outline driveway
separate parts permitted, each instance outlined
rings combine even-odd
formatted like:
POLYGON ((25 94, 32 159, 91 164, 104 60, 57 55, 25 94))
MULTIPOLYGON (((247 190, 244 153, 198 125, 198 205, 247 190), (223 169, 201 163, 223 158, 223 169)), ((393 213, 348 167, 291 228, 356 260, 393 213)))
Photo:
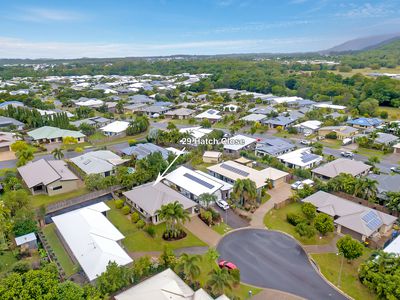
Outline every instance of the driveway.
POLYGON ((249 222, 236 214, 232 209, 229 209, 225 211, 216 205, 212 205, 214 209, 219 212, 225 223, 229 225, 230 227, 235 229, 249 226, 249 222))
POLYGON ((221 259, 231 261, 237 265, 241 273, 241 281, 245 283, 261 287, 279 290, 312 300, 329 299, 347 299, 344 295, 334 288, 323 279, 311 263, 302 247, 292 238, 284 234, 279 232, 260 229, 242 229, 226 235, 220 242, 216 248, 221 255, 221 259))

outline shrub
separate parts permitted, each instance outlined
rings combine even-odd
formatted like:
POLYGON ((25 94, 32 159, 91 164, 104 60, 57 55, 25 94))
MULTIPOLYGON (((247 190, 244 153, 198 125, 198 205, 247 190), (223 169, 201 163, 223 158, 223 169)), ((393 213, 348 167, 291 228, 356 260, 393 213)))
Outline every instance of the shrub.
POLYGON ((138 212, 133 212, 131 215, 131 219, 132 223, 136 223, 140 220, 140 216, 138 212))
POLYGON ((303 222, 296 224, 295 230, 300 236, 310 238, 314 236, 316 232, 315 231, 314 227, 311 226, 304 222, 303 222))
POLYGON ((211 212, 206 210, 202 210, 200 214, 200 218, 208 225, 212 225, 212 214, 211 212))
POLYGON ((211 212, 212 217, 212 221, 215 222, 219 222, 221 218, 220 213, 210 207, 208 210, 211 212))
POLYGON ((330 139, 337 139, 337 133, 335 132, 331 132, 327 134, 326 133, 325 138, 330 139))
POLYGON ((138 142, 134 139, 130 139, 128 142, 129 146, 133 146, 138 142))
POLYGON ((122 212, 124 215, 128 215, 130 212, 130 207, 126 205, 122 207, 122 212))
POLYGON ((12 267, 12 272, 15 272, 21 274, 28 272, 31 268, 31 264, 27 261, 17 261, 12 267))
POLYGON ((312 203, 306 202, 304 203, 303 203, 301 208, 303 213, 306 217, 307 219, 311 220, 315 218, 316 214, 316 208, 312 203))
POLYGON ((115 201, 115 206, 117 209, 121 209, 123 207, 124 201, 121 199, 115 201))
POLYGON ((155 237, 156 233, 155 227, 152 225, 148 225, 145 230, 153 239, 155 237))
POLYGON ((75 152, 79 153, 83 152, 83 148, 81 147, 76 147, 75 150, 75 152))
POLYGON ((306 219, 302 216, 300 214, 292 213, 288 213, 286 217, 287 220, 290 224, 295 226, 299 224, 300 223, 305 223, 306 221, 306 219))
POLYGON ((136 224, 137 228, 140 229, 144 228, 145 224, 146 225, 144 220, 140 219, 136 224))
POLYGON ((319 213, 316 217, 315 219, 315 223, 314 225, 317 230, 323 235, 327 234, 328 232, 332 232, 335 230, 333 218, 332 217, 328 215, 323 213, 319 213))
POLYGON ((380 117, 383 119, 387 119, 388 117, 388 112, 386 111, 381 111, 380 113, 380 117))

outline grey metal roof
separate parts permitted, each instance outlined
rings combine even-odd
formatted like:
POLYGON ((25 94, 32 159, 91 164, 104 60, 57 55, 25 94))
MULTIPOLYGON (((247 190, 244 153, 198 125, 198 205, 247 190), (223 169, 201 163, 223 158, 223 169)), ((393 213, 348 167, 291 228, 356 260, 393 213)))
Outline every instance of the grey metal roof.
POLYGON ((371 179, 375 180, 378 182, 378 186, 377 186, 379 194, 383 194, 389 192, 400 192, 400 174, 389 175, 383 174, 369 174, 367 177, 371 179))
POLYGON ((375 139, 375 143, 386 144, 390 144, 395 142, 399 140, 399 137, 396 136, 391 134, 385 133, 379 132, 381 133, 377 133, 378 137, 375 139))
POLYGON ((353 176, 357 176, 369 170, 372 167, 360 161, 343 158, 339 158, 322 166, 316 168, 311 171, 314 173, 319 174, 329 178, 333 178, 337 176, 341 173, 349 174, 353 176))
POLYGON ((71 158, 71 161, 87 174, 98 174, 111 171, 116 166, 124 162, 121 157, 110 151, 106 150, 101 150, 97 151, 89 152, 77 157, 71 158))
POLYGON ((265 120, 262 121, 262 123, 266 124, 270 124, 278 126, 286 126, 295 122, 298 119, 289 118, 291 117, 277 116, 279 117, 272 118, 265 120))
POLYGON ((142 144, 138 144, 127 148, 122 149, 121 152, 127 155, 135 155, 137 159, 141 159, 146 157, 151 154, 156 152, 160 152, 165 160, 166 158, 167 160, 169 154, 167 150, 159 146, 152 143, 146 143, 142 144))
POLYGON ((260 152, 263 152, 270 155, 276 155, 280 153, 295 149, 295 145, 283 139, 279 138, 271 138, 263 140, 256 145, 256 150, 260 152))
POLYGON ((179 109, 172 110, 165 113, 165 115, 172 116, 188 116, 194 114, 195 112, 194 110, 186 108, 177 108, 179 109))
POLYGON ((22 126, 25 124, 13 118, 6 117, 2 116, 0 116, 0 127, 6 127, 12 125, 18 126, 22 126))
POLYGON ((163 205, 177 201, 183 205, 184 209, 188 209, 197 205, 195 202, 187 198, 178 192, 169 187, 162 183, 154 185, 154 181, 146 184, 136 187, 131 190, 122 194, 126 197, 134 203, 135 203, 147 213, 151 216, 155 215, 157 210, 163 205))

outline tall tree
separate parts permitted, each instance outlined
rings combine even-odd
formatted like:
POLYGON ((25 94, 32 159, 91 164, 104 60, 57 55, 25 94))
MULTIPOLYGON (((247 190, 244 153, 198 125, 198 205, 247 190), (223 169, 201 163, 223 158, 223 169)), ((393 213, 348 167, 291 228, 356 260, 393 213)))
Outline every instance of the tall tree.
POLYGON ((209 277, 210 275, 209 281, 208 279, 207 284, 210 288, 213 294, 216 296, 222 295, 227 290, 231 291, 232 289, 233 279, 228 270, 224 268, 222 269, 217 268, 219 269, 214 269, 210 272, 209 277))
POLYGON ((60 159, 64 158, 64 154, 61 148, 56 148, 50 153, 52 153, 54 158, 58 160, 62 160, 60 159))
POLYGON ((199 255, 189 255, 185 253, 180 256, 177 266, 176 264, 176 271, 179 273, 184 273, 186 279, 193 283, 200 275, 201 271, 199 264, 201 261, 201 256, 199 255))

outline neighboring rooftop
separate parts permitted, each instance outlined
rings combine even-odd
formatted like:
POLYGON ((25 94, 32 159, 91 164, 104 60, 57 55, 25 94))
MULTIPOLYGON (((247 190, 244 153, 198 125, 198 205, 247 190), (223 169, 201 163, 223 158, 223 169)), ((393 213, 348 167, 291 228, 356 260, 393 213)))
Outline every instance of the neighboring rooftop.
POLYGON ((96 151, 88 152, 82 155, 77 157, 71 158, 71 161, 87 174, 98 174, 107 172, 111 171, 114 167, 119 165, 127 161, 122 158, 116 154, 108 150, 100 150, 96 151))
POLYGON ((339 158, 335 160, 318 167, 312 170, 313 173, 321 175, 329 178, 333 178, 337 176, 342 173, 349 174, 353 176, 358 176, 368 171, 372 167, 366 164, 361 161, 353 160, 345 158, 339 158))
POLYGON ((139 144, 122 149, 121 152, 125 154, 130 156, 133 155, 139 160, 144 158, 153 153, 157 152, 161 153, 164 159, 168 159, 168 151, 165 149, 159 146, 152 143, 142 143, 144 144, 139 144))
POLYGON ((269 155, 275 156, 283 152, 288 152, 286 151, 294 150, 296 146, 290 142, 284 139, 280 138, 269 138, 261 141, 257 143, 256 148, 257 151, 263 152, 269 155))
POLYGON ((99 129, 102 130, 104 132, 119 133, 124 132, 129 126, 129 122, 123 121, 115 121, 99 129))
POLYGON ((257 140, 256 139, 243 135, 239 134, 232 137, 230 137, 224 145, 224 149, 228 150, 237 151, 250 145, 254 143, 256 143, 257 140))
POLYGON ((296 166, 305 167, 315 163, 320 163, 318 162, 322 161, 322 156, 317 155, 312 153, 310 147, 305 147, 307 148, 302 148, 283 154, 277 158, 289 164, 296 165, 296 166))
POLYGON ((33 140, 50 139, 62 138, 66 137, 81 138, 85 137, 85 135, 79 131, 75 131, 62 129, 55 127, 48 126, 45 126, 38 128, 28 132, 27 133, 33 140))
POLYGON ((214 109, 209 109, 195 116, 195 118, 201 119, 205 118, 206 119, 217 120, 221 118, 222 118, 219 111, 214 109))

